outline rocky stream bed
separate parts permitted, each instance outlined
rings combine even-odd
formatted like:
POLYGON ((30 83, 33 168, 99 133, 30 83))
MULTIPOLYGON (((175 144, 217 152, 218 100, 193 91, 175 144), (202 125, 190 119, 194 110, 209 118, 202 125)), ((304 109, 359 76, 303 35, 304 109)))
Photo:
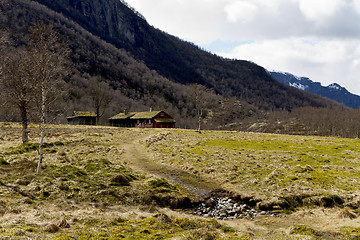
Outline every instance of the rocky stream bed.
POLYGON ((213 218, 223 220, 239 219, 247 217, 248 218, 253 218, 265 215, 272 216, 279 216, 280 213, 269 212, 265 211, 259 211, 253 208, 246 204, 241 204, 234 202, 231 198, 227 197, 221 198, 212 197, 203 202, 199 204, 194 212, 194 214, 209 218, 213 218))

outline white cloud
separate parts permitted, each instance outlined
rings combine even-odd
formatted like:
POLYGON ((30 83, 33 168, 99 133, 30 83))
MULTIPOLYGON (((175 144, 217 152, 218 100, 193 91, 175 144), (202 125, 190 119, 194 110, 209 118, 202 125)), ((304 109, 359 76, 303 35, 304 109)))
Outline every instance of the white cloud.
POLYGON ((224 14, 220 9, 223 9, 223 1, 213 0, 171 0, 173 1, 165 0, 127 0, 128 3, 138 11, 145 16, 146 20, 152 25, 162 30, 186 40, 194 42, 198 44, 202 44, 211 42, 217 38, 218 29, 221 28, 221 21, 218 19, 222 19, 224 14))
POLYGON ((224 11, 225 11, 227 15, 227 19, 229 22, 246 21, 250 20, 254 17, 258 10, 258 7, 253 3, 249 1, 233 1, 235 2, 231 2, 226 5, 225 4, 224 11))
POLYGON ((230 53, 219 53, 220 55, 231 58, 243 59, 250 60, 270 70, 286 71, 296 75, 309 77, 315 81, 321 81, 325 86, 335 82, 340 83, 350 91, 360 94, 360 88, 357 77, 360 75, 360 68, 356 67, 360 64, 360 40, 327 40, 315 38, 287 38, 289 39, 269 40, 258 41, 238 46, 230 53))
POLYGON ((353 8, 354 7, 356 11, 360 13, 360 0, 353 0, 352 3, 353 8))
POLYGON ((331 16, 333 14, 340 8, 344 5, 344 0, 295 0, 293 1, 298 2, 300 10, 304 15, 304 16, 310 20, 317 20, 322 19, 325 17, 331 16))
POLYGON ((293 62, 307 62, 314 65, 321 64, 331 64, 346 61, 349 54, 355 50, 353 43, 344 45, 343 42, 335 40, 322 41, 315 38, 288 38, 290 39, 268 40, 258 41, 238 46, 230 53, 220 53, 220 54, 231 58, 248 59, 266 67, 274 69, 279 68, 289 68, 293 62))
POLYGON ((296 36, 316 36, 323 35, 327 37, 332 36, 360 37, 360 0, 175 0, 171 1, 167 0, 126 0, 141 13, 145 16, 149 23, 169 33, 200 45, 213 42, 218 39, 225 41, 239 41, 257 39, 275 39, 296 36), (355 4, 359 6, 359 12, 356 12, 355 4))
POLYGON ((271 0, 269 1, 257 0, 257 2, 269 9, 273 11, 273 12, 277 12, 279 8, 281 0, 271 0))
POLYGON ((253 61, 267 68, 290 72, 298 75, 311 77, 315 81, 319 81, 325 84, 337 82, 360 95, 360 84, 357 84, 357 76, 360 76, 360 46, 360 30, 360 0, 171 0, 125 0, 145 16, 149 23, 167 32, 211 50, 222 51, 225 56, 253 61), (234 43, 245 43, 249 44, 243 44, 235 48, 234 43))

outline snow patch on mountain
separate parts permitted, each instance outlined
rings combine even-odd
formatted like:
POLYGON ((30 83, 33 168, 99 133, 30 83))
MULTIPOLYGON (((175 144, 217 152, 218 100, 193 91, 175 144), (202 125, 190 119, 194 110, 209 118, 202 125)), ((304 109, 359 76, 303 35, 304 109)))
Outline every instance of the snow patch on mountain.
POLYGON ((289 85, 293 87, 297 88, 301 90, 305 90, 304 91, 310 87, 308 85, 304 85, 300 83, 296 82, 291 83, 290 81, 289 84, 289 85))
POLYGON ((329 98, 333 100, 344 104, 352 108, 356 108, 360 107, 360 96, 350 93, 348 90, 336 83, 331 84, 327 86, 322 86, 321 83, 312 81, 312 80, 306 77, 299 77, 289 73, 285 72, 271 71, 267 71, 271 76, 278 81, 296 88, 302 90, 306 91, 325 97, 329 98))
POLYGON ((341 90, 342 88, 342 87, 335 83, 331 84, 327 87, 329 88, 337 90, 341 90))

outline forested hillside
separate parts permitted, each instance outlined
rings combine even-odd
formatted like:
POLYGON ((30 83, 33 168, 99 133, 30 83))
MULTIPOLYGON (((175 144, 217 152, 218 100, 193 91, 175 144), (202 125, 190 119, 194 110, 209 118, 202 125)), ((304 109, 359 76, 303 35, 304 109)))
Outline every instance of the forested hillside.
POLYGON ((144 18, 133 12, 120 1, 106 0, 84 1, 76 0, 72 1, 64 0, 55 1, 43 0, 36 0, 63 14, 79 24, 89 31, 117 47, 127 50, 138 60, 142 61, 151 69, 155 70, 168 79, 182 84, 193 83, 199 83, 207 86, 226 97, 237 97, 262 108, 269 109, 279 108, 290 109, 303 105, 324 106, 328 103, 311 95, 300 93, 282 85, 268 76, 263 68, 246 61, 224 59, 204 51, 190 43, 183 41, 150 26, 144 18))
MULTIPOLYGON (((9 36, 11 43, 17 48, 26 45, 26 36, 29 26, 37 20, 43 20, 47 22, 54 22, 54 29, 60 33, 64 41, 68 43, 71 50, 69 72, 66 77, 68 96, 68 103, 64 111, 64 116, 76 109, 91 110, 91 100, 88 94, 89 79, 94 76, 98 76, 109 85, 109 92, 113 97, 111 106, 105 118, 126 109, 140 111, 147 110, 151 107, 167 111, 179 120, 179 124, 190 127, 195 114, 193 103, 191 97, 191 87, 172 82, 151 70, 143 63, 134 59, 130 54, 123 49, 119 49, 88 32, 80 26, 62 15, 52 11, 38 3, 25 0, 2 2, 1 9, 2 16, 1 26, 9 36), (189 123, 185 122, 188 117, 189 123)), ((13 115, 13 111, 7 111, 8 115, 3 112, 2 119, 9 120, 16 118, 17 114, 13 115)))
MULTIPOLYGON (((126 109, 130 111, 143 111, 152 108, 166 111, 176 119, 178 127, 194 128, 197 123, 195 94, 193 83, 201 84, 209 89, 202 100, 204 111, 204 128, 219 129, 217 128, 247 129, 253 121, 266 117, 268 112, 279 111, 288 112, 295 108, 304 106, 319 107, 339 106, 333 102, 309 93, 303 92, 275 81, 263 68, 247 61, 225 59, 202 50, 194 45, 167 34, 149 25, 143 17, 119 1, 107 0, 85 1, 59 1, 1 0, 1 8, 0 26, 4 35, 8 35, 7 49, 24 47, 27 43, 28 28, 38 20, 53 24, 55 31, 59 32, 63 41, 67 43, 70 49, 68 68, 64 75, 66 90, 65 104, 59 107, 62 113, 57 121, 64 122, 66 117, 74 110, 93 110, 92 102, 89 92, 89 84, 94 77, 106 83, 108 92, 112 97, 111 103, 102 119, 103 124, 107 123, 106 118, 126 109)), ((19 120, 16 107, 12 109, 0 108, 0 120, 19 120)))

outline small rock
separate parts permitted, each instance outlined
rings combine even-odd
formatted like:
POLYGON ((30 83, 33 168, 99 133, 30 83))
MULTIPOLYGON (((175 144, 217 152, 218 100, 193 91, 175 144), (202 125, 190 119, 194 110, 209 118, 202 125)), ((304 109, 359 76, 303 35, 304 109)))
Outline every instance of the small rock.
POLYGON ((70 228, 70 224, 64 219, 63 220, 59 222, 58 227, 63 228, 70 228))
POLYGON ((31 181, 27 179, 18 179, 15 183, 19 185, 27 186, 28 185, 32 182, 31 181))
POLYGON ((41 193, 42 197, 47 198, 51 195, 51 193, 47 191, 43 190, 41 193))
POLYGON ((113 176, 110 181, 112 185, 129 186, 130 184, 130 183, 127 177, 121 174, 118 175, 114 176, 113 176))
POLYGON ((45 228, 44 230, 45 232, 54 233, 58 232, 60 229, 57 225, 53 224, 48 224, 45 228))
POLYGON ((170 224, 168 223, 172 223, 172 221, 166 214, 162 213, 159 213, 153 216, 155 218, 159 221, 163 223, 170 224))
POLYGON ((29 197, 25 197, 25 198, 21 200, 21 203, 26 204, 30 204, 34 203, 33 200, 32 201, 29 197))
POLYGON ((61 183, 59 186, 59 189, 64 191, 68 191, 70 188, 65 184, 61 183))

